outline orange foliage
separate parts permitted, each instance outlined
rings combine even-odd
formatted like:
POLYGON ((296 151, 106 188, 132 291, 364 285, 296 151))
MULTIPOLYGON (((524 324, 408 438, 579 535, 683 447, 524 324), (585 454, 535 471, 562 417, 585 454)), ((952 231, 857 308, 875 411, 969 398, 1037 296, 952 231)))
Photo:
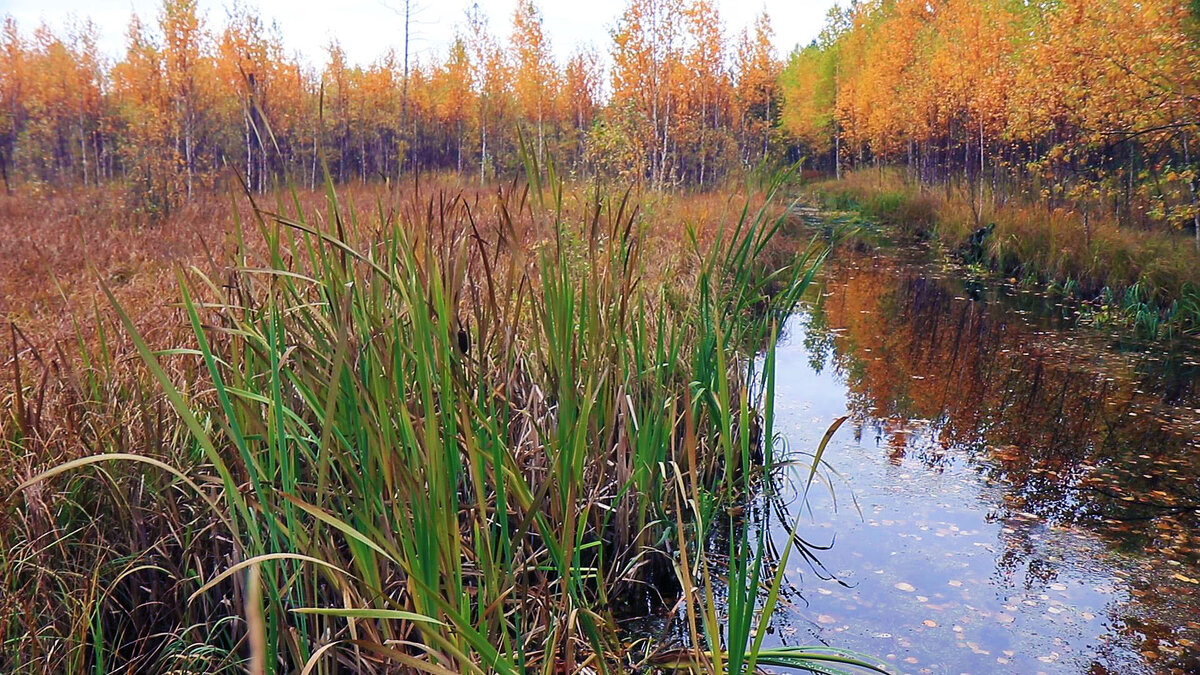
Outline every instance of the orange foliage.
POLYGON ((775 81, 779 69, 766 16, 760 17, 732 55, 713 0, 629 0, 612 31, 611 99, 605 102, 601 58, 592 48, 577 48, 565 64, 556 61, 535 0, 518 1, 507 37, 497 36, 479 5, 473 7, 444 53, 418 60, 392 50, 368 64, 351 64, 336 39, 327 46, 325 63, 312 70, 287 53, 277 30, 269 29, 254 10, 237 5, 219 27, 206 19, 195 0, 164 0, 153 24, 132 16, 124 55, 107 69, 96 52, 94 27, 86 23, 62 38, 43 25, 26 38, 10 17, 0 35, 0 164, 6 184, 28 182, 78 186, 124 178, 132 188, 127 206, 138 214, 163 217, 228 166, 251 188, 260 192, 289 181, 313 188, 326 164, 337 182, 395 177, 407 170, 469 169, 484 178, 521 169, 519 129, 541 160, 550 156, 571 172, 596 174, 617 166, 629 179, 710 185, 778 150, 772 130, 780 111, 775 81))
POLYGON ((980 188, 989 180, 994 192, 1007 180, 1053 207, 1076 211, 1084 229, 1092 211, 1113 210, 1123 220, 1194 228, 1200 244, 1200 165, 1195 152, 1200 143, 1200 18, 1196 4, 1180 0, 1071 0, 1017 3, 1000 0, 870 0, 833 13, 820 42, 793 55, 784 76, 785 124, 797 139, 824 156, 830 139, 841 146, 828 163, 837 171, 842 165, 901 160, 923 182, 948 182, 959 175, 980 188))

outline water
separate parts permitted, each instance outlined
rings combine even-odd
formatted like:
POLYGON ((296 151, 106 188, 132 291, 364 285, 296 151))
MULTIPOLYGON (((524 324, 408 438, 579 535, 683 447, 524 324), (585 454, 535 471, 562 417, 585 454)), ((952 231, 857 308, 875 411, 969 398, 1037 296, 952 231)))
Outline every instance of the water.
MULTIPOLYGON (((769 643, 796 645, 824 643, 883 657, 899 673, 1200 673, 1200 396, 1197 357, 1186 345, 1167 349, 1126 344, 1093 331, 1075 330, 1052 301, 1002 285, 963 284, 960 272, 925 265, 919 252, 877 252, 844 254, 826 270, 822 302, 791 320, 778 350, 777 429, 793 454, 814 449, 833 420, 849 415, 827 450, 829 485, 814 486, 798 532, 807 541, 831 548, 815 552, 821 565, 789 560, 787 602, 776 618, 769 643)), ((756 510, 759 525, 769 527, 777 547, 783 545, 808 468, 793 467, 781 475, 779 501, 756 510)))

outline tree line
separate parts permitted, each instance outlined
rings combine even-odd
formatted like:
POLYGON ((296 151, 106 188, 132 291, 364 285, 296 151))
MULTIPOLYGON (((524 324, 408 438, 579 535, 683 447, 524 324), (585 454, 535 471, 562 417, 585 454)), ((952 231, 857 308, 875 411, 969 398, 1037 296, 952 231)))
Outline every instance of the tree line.
POLYGON ((1052 207, 1078 211, 1085 226, 1091 213, 1112 213, 1125 223, 1193 228, 1200 237, 1200 0, 863 0, 832 10, 822 34, 810 45, 793 53, 781 76, 784 108, 781 124, 828 170, 899 163, 924 184, 969 185, 979 201, 988 185, 993 198, 1024 192, 1052 207))
POLYGON ((0 35, 0 166, 6 186, 22 181, 61 186, 101 184, 118 178, 137 188, 148 209, 164 209, 227 169, 235 169, 252 189, 265 189, 284 180, 301 185, 316 183, 327 166, 335 181, 393 178, 407 171, 452 170, 490 177, 520 166, 520 138, 541 158, 553 156, 561 170, 669 184, 710 185, 779 151, 777 77, 782 66, 771 47, 772 29, 765 14, 739 36, 730 37, 711 0, 629 0, 610 32, 611 71, 606 73, 596 49, 578 46, 564 64, 555 61, 538 7, 530 0, 518 2, 506 41, 494 34, 478 4, 468 12, 449 47, 435 57, 409 58, 410 2, 404 2, 402 44, 366 66, 351 64, 336 40, 327 46, 325 63, 313 68, 287 51, 280 31, 248 7, 235 3, 221 26, 213 26, 198 10, 196 0, 164 0, 154 24, 132 16, 123 57, 111 63, 97 48, 97 28, 86 20, 58 32, 43 24, 26 36, 9 16, 0 35))

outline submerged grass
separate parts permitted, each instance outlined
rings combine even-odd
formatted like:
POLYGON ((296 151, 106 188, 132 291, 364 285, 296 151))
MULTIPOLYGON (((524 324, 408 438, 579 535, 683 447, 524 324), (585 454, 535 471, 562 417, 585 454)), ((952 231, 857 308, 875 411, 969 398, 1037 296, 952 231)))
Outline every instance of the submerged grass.
POLYGON ((785 222, 769 199, 709 233, 691 226, 675 257, 646 247, 651 232, 630 195, 594 194, 571 210, 558 183, 534 165, 529 185, 513 183, 486 200, 415 187, 400 207, 363 209, 328 186, 324 214, 304 209, 298 196, 236 216, 230 263, 179 270, 177 342, 168 349, 147 341, 135 318, 105 285, 112 314, 98 310, 91 329, 78 328, 74 356, 58 344, 48 353, 11 328, 11 375, 0 432, 0 462, 37 469, 13 477, 0 518, 0 670, 7 672, 299 672, 558 673, 692 668, 741 673, 769 663, 824 671, 869 663, 836 650, 762 649, 761 640, 780 582, 761 578, 764 541, 730 537, 728 627, 721 627, 704 542, 713 523, 755 488, 772 449, 773 345, 778 324, 791 312, 824 254, 814 248, 765 264, 785 222), (667 606, 683 601, 692 620, 692 648, 630 650, 618 626, 638 608, 667 606), (759 395, 753 395, 753 352, 767 349, 759 395))

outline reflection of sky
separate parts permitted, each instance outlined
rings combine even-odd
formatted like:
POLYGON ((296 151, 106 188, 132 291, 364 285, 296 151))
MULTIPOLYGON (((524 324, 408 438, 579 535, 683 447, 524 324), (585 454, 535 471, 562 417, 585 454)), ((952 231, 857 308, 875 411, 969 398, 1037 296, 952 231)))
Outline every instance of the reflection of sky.
MULTIPOLYGON (((957 447, 942 448, 936 429, 926 423, 850 419, 836 434, 824 457, 841 477, 826 473, 832 487, 815 485, 810 498, 812 513, 803 520, 798 534, 816 545, 836 544, 817 556, 837 580, 824 580, 797 556, 789 562, 789 581, 803 597, 793 596, 772 637, 786 644, 826 643, 883 657, 899 671, 943 673, 978 672, 1083 673, 1095 662, 1118 672, 1153 672, 1133 648, 1118 638, 1137 616, 1128 606, 1142 570, 1138 560, 1114 553, 1097 534, 1080 527, 1049 524, 1024 511, 1004 482, 990 477, 982 460, 957 447)), ((801 321, 793 319, 777 353, 776 429, 793 453, 811 452, 834 419, 847 413, 848 392, 844 380, 830 363, 815 372, 801 321)), ((807 467, 795 467, 792 493, 807 477, 807 467)), ((777 519, 771 525, 781 548, 786 536, 777 519)))
MULTIPOLYGON (((846 413, 847 396, 845 382, 835 374, 835 369, 826 361, 819 374, 810 366, 813 356, 804 343, 804 316, 794 316, 787 322, 781 339, 776 348, 777 361, 776 366, 777 386, 792 389, 804 399, 802 404, 814 415, 830 423, 837 417, 846 413)), ((776 397, 789 403, 801 403, 780 395, 776 397)))

